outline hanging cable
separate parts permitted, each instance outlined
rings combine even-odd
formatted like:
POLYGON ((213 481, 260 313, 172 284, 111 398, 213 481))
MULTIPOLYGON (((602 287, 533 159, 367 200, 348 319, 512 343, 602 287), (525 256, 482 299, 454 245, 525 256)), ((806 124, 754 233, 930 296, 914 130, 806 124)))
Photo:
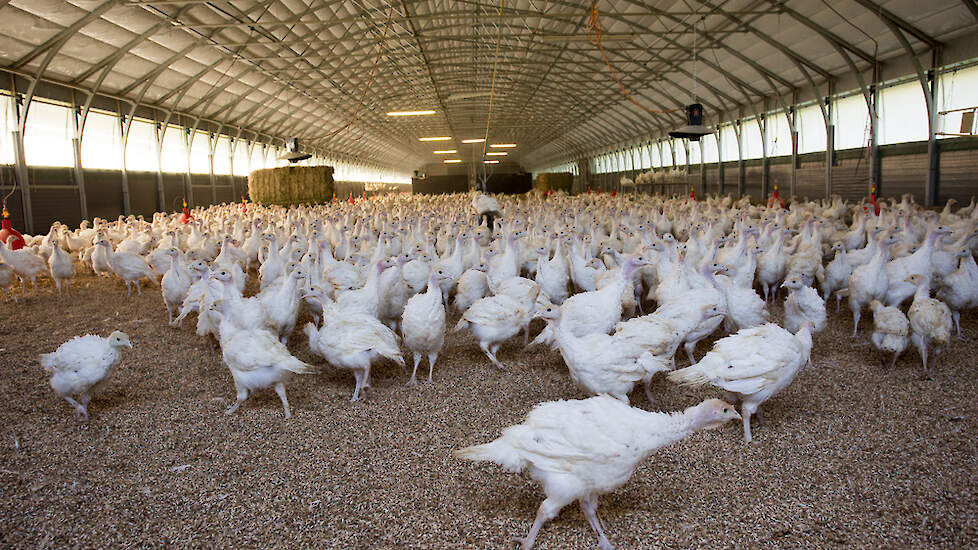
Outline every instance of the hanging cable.
POLYGON ((601 24, 598 4, 597 0, 592 0, 590 12, 587 25, 587 33, 589 42, 598 47, 611 75, 619 87, 626 98, 632 103, 644 111, 651 114, 662 114, 675 112, 683 110, 681 108, 666 110, 656 110, 650 109, 639 103, 635 100, 625 87, 617 75, 603 47, 602 40, 603 30, 601 24))
MULTIPOLYGON (((821 2, 842 20, 850 26, 854 28, 874 43, 873 64, 873 81, 870 86, 874 91, 874 95, 871 99, 873 109, 878 109, 876 93, 878 95, 879 64, 878 57, 879 43, 875 38, 849 19, 845 17, 828 2, 825 0, 821 2)), ((871 113, 867 113, 867 124, 869 127, 865 129, 866 139, 865 154, 857 162, 853 170, 855 175, 858 171, 863 158, 869 159, 871 156, 871 151, 874 145, 872 128, 873 122, 871 113)), ((872 168, 870 168, 870 179, 872 179, 872 168)), ((871 181, 874 189, 875 189, 875 183, 871 181)), ((879 17, 883 18, 881 12, 879 17)), ((877 129, 877 139, 878 137, 878 127, 877 129)), ((879 123, 877 118, 876 125, 879 123)))
POLYGON ((393 5, 391 5, 386 22, 383 34, 379 43, 377 53, 368 76, 368 79, 353 113, 347 123, 333 131, 329 133, 321 139, 329 139, 352 125, 357 119, 366 95, 370 88, 373 81, 375 71, 383 52, 383 48, 392 20, 394 9, 393 5))
MULTIPOLYGON (((491 78, 490 83, 488 111, 481 158, 483 190, 487 190, 488 178, 486 172, 486 162, 485 164, 487 150, 489 143, 488 139, 491 125, 493 103, 494 97, 494 88, 497 70, 499 48, 501 40, 502 31, 502 27, 497 24, 497 33, 491 78)), ((500 0, 499 15, 502 16, 504 8, 504 0, 500 0)))
MULTIPOLYGON (((701 15, 699 19, 693 22, 692 27, 693 36, 692 53, 692 97, 691 104, 695 104, 697 96, 697 63, 698 59, 697 40, 698 36, 696 24, 699 23, 703 23, 704 35, 706 34, 706 15, 701 15)), ((695 14, 696 11, 687 0, 683 0, 683 2, 690 11, 695 14)))

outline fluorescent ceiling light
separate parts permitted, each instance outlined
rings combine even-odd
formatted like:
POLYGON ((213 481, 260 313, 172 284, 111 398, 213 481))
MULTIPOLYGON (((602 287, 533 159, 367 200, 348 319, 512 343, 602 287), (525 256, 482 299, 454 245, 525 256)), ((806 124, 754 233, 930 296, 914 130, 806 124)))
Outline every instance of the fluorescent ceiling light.
MULTIPOLYGON (((591 40, 590 36, 586 34, 578 34, 562 35, 555 34, 551 35, 540 35, 536 37, 543 42, 583 42, 591 40)), ((601 35, 601 41, 629 41, 634 39, 636 35, 633 33, 605 33, 601 35)))
POLYGON ((508 155, 508 152, 502 151, 494 151, 490 152, 487 152, 486 155, 489 156, 504 156, 508 155))
POLYGON ((480 143, 485 141, 485 139, 483 138, 474 138, 472 139, 465 139, 461 140, 461 143, 465 144, 480 143))
POLYGON ((481 92, 458 92, 450 94, 446 99, 448 101, 452 101, 468 99, 484 97, 490 96, 490 91, 483 91, 481 92))
POLYGON ((433 115, 437 112, 433 110, 417 110, 415 111, 396 111, 386 112, 387 116, 410 116, 429 115, 433 115))
POLYGON ((418 138, 420 142, 421 141, 423 142, 430 141, 447 141, 453 139, 449 136, 438 136, 434 137, 424 137, 418 138))
POLYGON ((447 159, 442 162, 446 164, 451 164, 460 163, 463 161, 459 159, 447 159))
POLYGON ((500 162, 497 160, 485 160, 484 163, 487 164, 497 164, 500 162))
POLYGON ((490 144, 489 147, 492 148, 515 148, 517 145, 514 143, 503 143, 501 144, 490 144))
POLYGON ((453 154, 457 153, 457 150, 453 149, 449 150, 436 150, 432 152, 435 154, 453 154))

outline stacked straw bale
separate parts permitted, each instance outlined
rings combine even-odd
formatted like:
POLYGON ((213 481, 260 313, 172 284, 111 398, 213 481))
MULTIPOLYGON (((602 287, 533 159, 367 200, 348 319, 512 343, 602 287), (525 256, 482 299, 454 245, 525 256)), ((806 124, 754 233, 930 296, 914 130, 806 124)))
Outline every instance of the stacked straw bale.
POLYGON ((335 189, 333 177, 333 168, 329 166, 287 166, 283 167, 257 170, 250 173, 248 179, 248 190, 251 201, 264 205, 291 206, 305 204, 326 203, 332 199, 335 189))
POLYGON ((571 193, 573 182, 573 174, 569 172, 560 172, 556 173, 538 173, 534 188, 545 192, 551 190, 571 193))

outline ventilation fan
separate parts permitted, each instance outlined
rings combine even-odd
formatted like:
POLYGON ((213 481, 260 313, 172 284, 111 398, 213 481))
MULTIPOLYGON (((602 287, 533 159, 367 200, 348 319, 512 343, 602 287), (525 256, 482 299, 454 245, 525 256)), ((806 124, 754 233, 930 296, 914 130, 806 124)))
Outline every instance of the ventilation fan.
POLYGON ((702 136, 711 134, 712 132, 709 128, 702 125, 703 119, 703 109, 701 104, 696 103, 685 106, 688 124, 677 129, 669 132, 669 136, 676 138, 687 138, 693 141, 698 141, 702 136))
POLYGON ((278 160, 286 160, 292 163, 294 163, 311 158, 312 155, 308 153, 299 152, 299 143, 296 137, 286 139, 286 153, 283 155, 278 157, 278 160))

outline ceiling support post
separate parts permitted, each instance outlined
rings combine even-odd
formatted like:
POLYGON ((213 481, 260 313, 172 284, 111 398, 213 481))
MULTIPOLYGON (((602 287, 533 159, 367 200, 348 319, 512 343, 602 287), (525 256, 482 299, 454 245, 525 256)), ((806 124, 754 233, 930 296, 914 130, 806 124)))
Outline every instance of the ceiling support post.
POLYGON ((768 148, 767 137, 768 123, 766 114, 762 112, 758 120, 758 123, 761 136, 762 162, 761 187, 761 200, 766 203, 769 194, 770 180, 770 161, 767 149, 768 148))
POLYGON ((83 167, 81 161, 81 150, 82 128, 80 124, 80 110, 75 101, 75 94, 73 90, 72 95, 72 101, 71 109, 72 131, 73 176, 75 184, 78 190, 80 216, 82 220, 88 219, 87 196, 83 167))
POLYGON ((746 177, 744 160, 743 155, 743 132, 741 120, 741 119, 734 120, 734 126, 736 138, 738 155, 738 192, 738 198, 743 197, 746 187, 746 177))
POLYGON ((835 162, 834 147, 835 149, 835 138, 834 111, 832 104, 832 94, 834 90, 833 84, 829 81, 827 95, 822 99, 823 105, 823 116, 826 129, 825 175, 824 190, 826 200, 831 197, 833 190, 833 166, 835 162))
POLYGON ((20 97, 16 90, 16 83, 11 75, 11 89, 12 95, 11 100, 17 123, 16 130, 11 131, 11 138, 14 149, 16 184, 20 186, 25 231, 28 235, 34 233, 31 197, 29 181, 29 174, 26 162, 24 146, 24 130, 26 121, 23 119, 27 116, 26 105, 22 107, 20 103, 20 97))
POLYGON ((938 204, 939 198, 940 155, 939 144, 936 137, 938 111, 937 107, 938 95, 938 83, 937 73, 941 60, 941 48, 937 47, 932 51, 932 67, 927 73, 928 87, 926 91, 929 95, 928 108, 929 133, 928 138, 928 174, 926 194, 926 206, 932 206, 938 204))
POLYGON ((164 183, 162 168, 162 134, 160 122, 154 120, 153 128, 154 140, 154 150, 156 161, 156 171, 157 193, 158 211, 163 212, 168 211, 168 206, 165 202, 164 183))

